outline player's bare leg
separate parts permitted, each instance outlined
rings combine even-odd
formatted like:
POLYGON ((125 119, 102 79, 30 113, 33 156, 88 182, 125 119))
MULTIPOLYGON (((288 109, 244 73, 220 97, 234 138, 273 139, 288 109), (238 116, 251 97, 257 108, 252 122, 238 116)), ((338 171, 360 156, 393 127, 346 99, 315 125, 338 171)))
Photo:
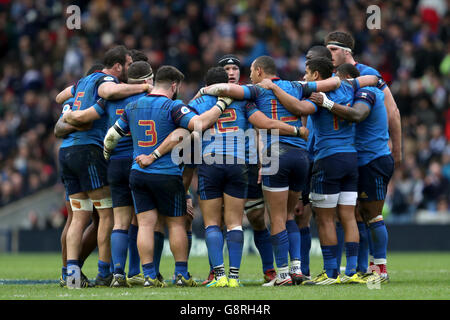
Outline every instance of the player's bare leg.
POLYGON ((99 222, 97 235, 98 255, 98 262, 99 272, 96 278, 96 286, 109 286, 112 279, 112 275, 110 267, 111 261, 111 234, 114 223, 114 220, 110 190, 108 186, 89 191, 88 194, 94 205, 99 215, 99 222))
POLYGON ((68 276, 72 277, 74 278, 69 280, 68 287, 78 287, 78 283, 81 285, 80 255, 83 232, 90 220, 90 216, 92 213, 92 202, 84 192, 69 195, 72 211, 73 212, 71 221, 67 231, 66 239, 67 261, 68 276))

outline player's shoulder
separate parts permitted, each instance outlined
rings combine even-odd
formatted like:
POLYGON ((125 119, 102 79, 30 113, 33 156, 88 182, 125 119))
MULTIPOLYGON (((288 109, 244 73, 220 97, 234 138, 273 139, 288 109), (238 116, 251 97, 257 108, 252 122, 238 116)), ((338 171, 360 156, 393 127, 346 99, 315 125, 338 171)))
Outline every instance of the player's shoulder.
POLYGON ((381 76, 379 72, 374 68, 364 64, 358 63, 355 66, 358 70, 359 71, 361 76, 366 75, 372 75, 381 76))

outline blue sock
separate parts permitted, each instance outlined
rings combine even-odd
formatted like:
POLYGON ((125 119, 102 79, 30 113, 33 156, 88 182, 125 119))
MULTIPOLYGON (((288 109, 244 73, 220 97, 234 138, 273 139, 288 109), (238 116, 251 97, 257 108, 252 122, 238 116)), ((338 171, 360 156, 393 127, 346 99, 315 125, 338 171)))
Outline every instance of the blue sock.
POLYGON ((338 245, 334 245, 332 246, 321 246, 324 264, 324 268, 329 278, 337 278, 338 274, 338 266, 336 257, 338 249, 338 245))
POLYGON ((286 229, 288 233, 289 245, 289 253, 291 261, 294 260, 300 260, 301 258, 301 238, 300 234, 299 229, 295 221, 296 220, 288 220, 286 223, 286 229))
POLYGON ((364 222, 357 222, 359 233, 360 240, 359 243, 358 259, 357 266, 357 271, 361 272, 366 273, 368 268, 368 263, 369 247, 368 243, 367 230, 366 226, 364 222))
POLYGON ((275 258, 275 261, 278 268, 288 267, 289 242, 287 230, 284 230, 279 233, 271 236, 271 241, 275 258))
POLYGON ((222 232, 219 226, 214 225, 212 226, 208 226, 205 231, 205 238, 209 256, 213 267, 216 267, 224 264, 223 255, 223 249, 224 241, 222 232))
POLYGON ((150 277, 151 279, 155 279, 156 277, 155 267, 153 262, 150 263, 144 264, 143 263, 142 267, 144 275, 144 277, 150 277))
POLYGON ((254 230, 254 242, 257 249, 260 255, 262 262, 263 272, 274 268, 273 261, 274 263, 273 251, 270 233, 267 228, 260 231, 254 230))
POLYGON ((98 261, 98 273, 101 277, 105 278, 109 276, 111 274, 110 269, 110 263, 99 260, 98 261))
POLYGON ((79 260, 67 260, 67 269, 71 266, 79 266, 81 270, 81 268, 79 264, 79 260))
POLYGON ((188 255, 187 255, 189 259, 189 257, 192 245, 192 231, 187 231, 188 248, 188 255))
POLYGON ((302 274, 309 276, 310 275, 310 271, 309 267, 310 263, 310 259, 311 239, 311 234, 310 229, 309 227, 305 227, 300 229, 301 241, 301 268, 302 274))
POLYGON ((369 254, 372 258, 374 255, 373 240, 370 225, 368 226, 370 227, 366 227, 366 232, 368 241, 369 253, 369 254))
POLYGON ((385 224, 383 220, 368 224, 372 234, 373 246, 373 256, 377 265, 376 259, 386 259, 387 253, 388 235, 387 230, 385 224))
POLYGON ((345 273, 347 276, 351 276, 356 273, 356 270, 358 258, 358 251, 359 243, 357 242, 347 242, 345 243, 346 255, 346 268, 345 273))
POLYGON ((176 275, 181 274, 187 281, 189 278, 188 269, 188 265, 187 261, 182 261, 184 262, 175 262, 175 273, 176 275))
POLYGON ((140 259, 138 250, 137 245, 137 240, 138 226, 131 224, 130 225, 128 233, 129 240, 128 247, 129 263, 128 272, 128 276, 131 277, 140 273, 140 259))
POLYGON ((154 257, 153 261, 155 269, 156 274, 160 273, 159 272, 160 263, 162 255, 164 244, 164 239, 165 235, 163 233, 155 231, 154 234, 154 257))
POLYGON ((67 272, 67 267, 64 267, 63 265, 62 269, 62 273, 61 273, 63 281, 64 280, 66 280, 67 272))
POLYGON ((226 238, 229 256, 229 264, 230 268, 240 269, 241 262, 242 258, 244 238, 243 231, 241 230, 231 230, 226 232, 226 238))
POLYGON ((345 243, 344 236, 344 230, 341 223, 340 222, 336 222, 336 230, 337 238, 338 242, 337 247, 336 257, 338 273, 340 273, 340 269, 342 257, 342 255, 344 247, 344 241, 345 243))
POLYGON ((127 255, 128 247, 128 230, 121 230, 117 229, 112 231, 111 236, 111 253, 113 265, 114 270, 112 271, 116 274, 120 274, 125 275, 125 267, 127 255))

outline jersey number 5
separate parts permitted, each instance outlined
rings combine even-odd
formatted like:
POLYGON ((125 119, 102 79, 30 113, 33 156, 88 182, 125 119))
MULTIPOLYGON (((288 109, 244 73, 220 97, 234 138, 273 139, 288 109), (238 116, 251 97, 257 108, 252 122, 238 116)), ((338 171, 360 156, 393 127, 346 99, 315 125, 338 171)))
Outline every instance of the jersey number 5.
POLYGON ((152 120, 139 120, 138 125, 141 126, 149 126, 150 128, 149 130, 145 130, 145 135, 150 137, 150 139, 145 141, 139 140, 138 141, 138 146, 143 147, 151 147, 156 145, 157 141, 157 133, 155 129, 155 122, 152 120))
POLYGON ((76 111, 77 110, 79 110, 81 106, 81 101, 79 99, 83 97, 85 93, 86 92, 78 92, 75 99, 73 103, 73 105, 77 107, 76 111))

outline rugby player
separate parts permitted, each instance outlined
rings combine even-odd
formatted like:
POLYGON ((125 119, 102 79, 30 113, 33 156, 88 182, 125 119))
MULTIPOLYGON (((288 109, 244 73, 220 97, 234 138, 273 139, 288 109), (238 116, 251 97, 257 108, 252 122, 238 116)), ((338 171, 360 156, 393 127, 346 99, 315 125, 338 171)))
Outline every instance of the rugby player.
MULTIPOLYGON (((125 267, 129 242, 130 225, 134 216, 131 192, 128 184, 131 165, 133 160, 133 146, 131 137, 127 136, 120 140, 118 144, 107 160, 110 160, 108 166, 108 180, 111 190, 112 201, 114 216, 114 225, 111 237, 111 250, 114 269, 111 287, 120 287, 143 284, 143 275, 141 277, 139 263, 135 265, 136 259, 132 259, 133 267, 130 263, 130 271, 128 275, 128 282, 125 273, 125 267)), ((66 118, 66 122, 73 125, 80 125, 100 119, 105 113, 108 117, 108 128, 114 125, 123 112, 126 105, 131 102, 137 100, 145 95, 144 92, 121 99, 115 100, 107 100, 101 99, 93 106, 87 109, 71 112, 66 118)), ((131 64, 128 70, 128 77, 127 82, 130 84, 139 84, 146 83, 152 86, 153 82, 153 72, 150 64, 144 61, 138 61, 131 64)))
MULTIPOLYGON (((92 123, 92 128, 86 131, 78 131, 68 134, 66 147, 60 149, 59 158, 62 178, 68 193, 73 213, 73 217, 67 233, 67 261, 68 275, 79 276, 79 258, 82 232, 89 221, 90 213, 96 208, 99 215, 99 222, 97 238, 99 252, 98 271, 95 283, 96 286, 109 286, 112 276, 110 269, 111 252, 110 247, 110 235, 113 227, 112 202, 107 180, 107 164, 102 154, 103 138, 105 134, 107 119, 104 117, 92 123)), ((106 51, 104 58, 104 69, 79 80, 76 85, 65 89, 58 97, 71 96, 75 97, 72 109, 83 110, 93 106, 99 98, 110 99, 118 99, 131 95, 149 90, 148 84, 142 85, 119 84, 119 81, 126 81, 128 67, 132 61, 127 49, 121 45, 106 51)), ((70 109, 63 113, 63 122, 72 111, 70 109)), ((68 287, 72 287, 73 283, 67 283, 68 287)), ((78 283, 77 279, 73 280, 78 283)))
MULTIPOLYGON (((356 123, 355 140, 355 146, 357 151, 359 176, 358 189, 359 201, 358 208, 361 215, 371 231, 375 267, 373 271, 381 276, 370 280, 376 282, 388 282, 389 278, 386 267, 386 258, 388 234, 383 219, 382 212, 388 184, 394 169, 394 161, 388 143, 389 139, 387 113, 384 104, 384 93, 378 87, 363 87, 356 92, 354 101, 351 107, 332 102, 328 102, 331 112, 339 117, 356 123)), ((353 64, 342 64, 337 69, 337 75, 342 79, 359 77, 359 70, 353 64)), ((327 98, 319 93, 311 95, 311 100, 322 106, 327 98)))
MULTIPOLYGON (((345 63, 349 63, 355 66, 361 75, 375 75, 381 77, 379 72, 373 68, 355 61, 352 54, 355 42, 353 37, 348 33, 340 31, 335 31, 328 34, 324 39, 325 44, 332 54, 333 63, 336 68, 345 63)), ((384 94, 384 102, 388 117, 388 124, 390 137, 392 144, 392 155, 394 159, 395 168, 399 166, 402 160, 401 142, 401 120, 399 111, 388 85, 380 87, 384 94)), ((358 211, 357 214, 358 225, 361 238, 360 249, 358 259, 358 271, 364 273, 368 270, 369 250, 372 246, 370 233, 358 211)), ((373 253, 371 253, 370 262, 371 266, 374 262, 373 253)))

